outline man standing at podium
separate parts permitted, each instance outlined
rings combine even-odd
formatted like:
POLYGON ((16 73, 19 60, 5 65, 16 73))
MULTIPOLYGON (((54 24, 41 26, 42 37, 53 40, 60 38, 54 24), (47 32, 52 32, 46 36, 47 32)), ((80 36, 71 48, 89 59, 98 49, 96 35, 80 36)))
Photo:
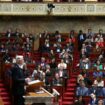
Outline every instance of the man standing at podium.
POLYGON ((23 56, 16 56, 16 65, 15 63, 11 70, 12 74, 12 88, 14 100, 14 104, 12 105, 24 105, 24 100, 23 96, 25 92, 24 88, 25 84, 25 80, 26 82, 28 78, 25 79, 24 76, 23 65, 24 67, 24 61, 23 56))

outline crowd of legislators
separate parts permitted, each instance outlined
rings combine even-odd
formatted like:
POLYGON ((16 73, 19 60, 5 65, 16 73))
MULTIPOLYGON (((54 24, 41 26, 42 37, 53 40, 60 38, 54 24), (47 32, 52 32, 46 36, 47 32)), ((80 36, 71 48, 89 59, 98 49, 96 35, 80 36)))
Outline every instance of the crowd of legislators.
MULTIPOLYGON (((11 29, 7 29, 9 30, 2 36, 7 38, 7 42, 5 43, 1 41, 1 43, 0 52, 3 53, 3 59, 5 63, 11 63, 15 64, 16 63, 16 59, 9 54, 15 51, 18 52, 22 50, 18 49, 17 49, 19 45, 23 50, 23 56, 25 61, 23 69, 25 78, 29 77, 32 80, 40 79, 39 80, 43 81, 46 87, 58 86, 62 86, 67 83, 64 83, 64 80, 66 80, 69 78, 68 65, 71 66, 73 61, 73 54, 76 41, 77 39, 78 43, 78 50, 80 53, 80 61, 76 66, 78 67, 79 65, 79 69, 84 70, 78 76, 77 81, 77 85, 78 87, 76 92, 77 96, 91 96, 89 95, 93 94, 96 96, 104 96, 105 94, 105 90, 104 86, 103 77, 105 76, 105 72, 100 71, 105 69, 104 61, 105 53, 104 46, 105 46, 104 42, 105 36, 102 29, 101 28, 97 34, 92 32, 92 29, 88 29, 88 33, 84 33, 81 29, 78 34, 74 30, 71 30, 69 34, 65 37, 61 34, 58 30, 53 33, 48 33, 50 32, 45 31, 39 35, 42 40, 42 41, 38 50, 41 55, 41 60, 36 61, 32 59, 34 57, 31 55, 32 51, 32 45, 35 38, 35 36, 31 34, 23 33, 21 33, 17 28, 16 32, 12 32, 11 29), (93 69, 94 71, 92 75, 95 79, 93 83, 89 77, 89 69, 93 69), (36 65, 34 66, 36 67, 32 70, 32 74, 29 69, 28 67, 27 69, 27 64, 30 64, 28 63, 36 65), (95 59, 92 59, 91 56, 92 53, 98 53, 98 54, 95 59), (94 87, 98 89, 97 91, 92 90, 94 87), (10 40, 13 36, 14 39, 11 43, 11 40, 10 40), (84 88, 84 92, 80 90, 84 88), (16 45, 13 48, 12 45, 16 45), (44 56, 45 53, 48 56, 44 56), (25 38, 25 41, 22 40, 25 38), (77 34, 77 37, 75 35, 77 34), (7 45, 11 44, 10 45, 10 46, 7 45)), ((94 104, 89 104, 92 105, 94 104)))
MULTIPOLYGON (((25 62, 23 66, 24 74, 25 78, 29 77, 32 80, 40 80, 44 82, 46 87, 53 86, 63 86, 67 83, 64 82, 69 78, 68 65, 72 63, 73 59, 73 52, 75 39, 74 34, 74 33, 73 29, 67 37, 63 39, 62 34, 59 33, 59 31, 56 31, 52 34, 50 34, 46 31, 45 31, 39 35, 41 40, 43 40, 43 44, 40 46, 38 50, 41 55, 42 55, 40 60, 33 60, 34 56, 32 53, 34 53, 34 51, 32 51, 32 45, 35 38, 34 39, 34 35, 25 33, 21 33, 17 28, 16 32, 12 32, 11 29, 8 29, 8 31, 0 37, 7 38, 7 42, 5 43, 1 41, 0 53, 3 53, 3 61, 7 64, 12 64, 14 67, 14 65, 16 62, 16 56, 18 56, 18 54, 21 50, 23 52, 22 55, 24 58, 25 62), (26 44, 30 45, 29 48, 30 50, 21 49, 17 49, 17 46, 14 46, 14 50, 12 47, 13 44, 19 44, 21 48, 24 48, 25 43, 26 44), (34 70, 30 70, 30 68, 27 68, 27 64, 31 64, 35 65, 33 69, 34 70), (54 43, 53 43, 49 40, 53 38, 54 39, 54 43), (13 54, 11 53, 16 52, 16 55, 14 56, 11 55, 13 54), (11 45, 8 47, 6 43, 8 43, 11 45), (47 58, 46 56, 43 56, 43 54, 47 54, 47 58), (65 43, 65 45, 62 45, 62 43, 65 43), (59 62, 57 62, 57 59, 59 59, 59 62), (13 39, 11 42, 11 38, 13 38, 13 39), (16 40, 20 39, 19 40, 19 41, 16 40), (25 41, 22 40, 25 39, 25 41), (30 71, 32 71, 34 72, 30 72, 30 71), (53 47, 54 49, 51 48, 53 47), (51 42, 51 44, 49 43, 51 42), (21 40, 23 41, 20 41, 21 40), (16 49, 18 50, 15 50, 16 49)), ((11 73, 9 70, 9 75, 11 75, 11 73)))
POLYGON ((102 29, 101 28, 97 34, 96 34, 92 32, 92 29, 88 29, 88 33, 86 34, 83 33, 82 30, 79 32, 78 39, 78 49, 80 52, 80 58, 79 63, 75 66, 78 66, 81 71, 77 78, 77 84, 76 95, 79 97, 78 100, 76 100, 75 104, 78 105, 84 105, 84 100, 83 102, 82 96, 90 96, 91 98, 90 103, 89 101, 88 105, 104 105, 105 103, 105 102, 104 98, 102 99, 98 99, 98 97, 104 97, 105 97, 105 86, 104 82, 105 74, 104 70, 105 70, 105 38, 105 34, 104 34, 102 29), (80 103, 82 104, 77 104, 80 103))

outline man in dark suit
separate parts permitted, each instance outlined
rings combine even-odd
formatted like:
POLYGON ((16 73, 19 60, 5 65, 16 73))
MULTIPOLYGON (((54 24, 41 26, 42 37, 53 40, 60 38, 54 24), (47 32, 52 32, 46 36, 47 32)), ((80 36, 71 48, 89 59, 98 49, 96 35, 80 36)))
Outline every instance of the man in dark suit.
POLYGON ((97 96, 103 96, 103 90, 102 92, 103 89, 98 87, 97 84, 94 83, 93 85, 89 90, 89 94, 93 94, 92 93, 96 95, 97 96))
POLYGON ((88 96, 88 89, 85 85, 84 80, 82 83, 81 81, 80 87, 77 87, 76 94, 78 96, 88 96))
POLYGON ((15 65, 11 68, 12 76, 12 88, 13 92, 12 90, 14 99, 14 104, 12 105, 24 105, 24 101, 23 96, 25 92, 24 87, 25 83, 26 82, 24 81, 28 79, 25 79, 25 78, 24 75, 23 67, 24 63, 23 56, 17 56, 16 59, 16 64, 13 64, 15 65))
POLYGON ((81 31, 83 30, 80 30, 77 38, 78 40, 78 50, 81 50, 82 45, 86 38, 86 35, 81 31))

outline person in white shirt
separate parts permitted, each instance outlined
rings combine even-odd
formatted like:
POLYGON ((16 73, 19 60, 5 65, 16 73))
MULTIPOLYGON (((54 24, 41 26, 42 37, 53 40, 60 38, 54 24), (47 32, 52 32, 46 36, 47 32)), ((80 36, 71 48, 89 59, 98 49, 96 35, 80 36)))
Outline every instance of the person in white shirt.
POLYGON ((61 62, 58 64, 58 68, 59 70, 62 66, 63 69, 67 69, 67 64, 63 62, 65 61, 62 59, 61 58, 61 62))
POLYGON ((94 80, 94 84, 97 84, 98 87, 104 87, 104 82, 101 77, 97 77, 97 78, 98 79, 94 80))

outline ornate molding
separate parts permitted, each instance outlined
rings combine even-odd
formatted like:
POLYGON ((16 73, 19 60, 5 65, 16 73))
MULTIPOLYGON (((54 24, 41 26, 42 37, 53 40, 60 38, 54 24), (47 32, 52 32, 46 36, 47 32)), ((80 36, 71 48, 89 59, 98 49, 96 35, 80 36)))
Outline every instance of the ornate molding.
MULTIPOLYGON (((105 16, 105 3, 54 3, 55 7, 50 15, 57 16, 86 16, 84 15, 89 16, 87 15, 96 16, 105 16)), ((31 16, 36 15, 34 16, 40 15, 38 16, 42 15, 44 16, 48 15, 48 12, 47 3, 0 3, 0 15, 17 15, 21 16, 26 15, 33 15, 31 16)))

